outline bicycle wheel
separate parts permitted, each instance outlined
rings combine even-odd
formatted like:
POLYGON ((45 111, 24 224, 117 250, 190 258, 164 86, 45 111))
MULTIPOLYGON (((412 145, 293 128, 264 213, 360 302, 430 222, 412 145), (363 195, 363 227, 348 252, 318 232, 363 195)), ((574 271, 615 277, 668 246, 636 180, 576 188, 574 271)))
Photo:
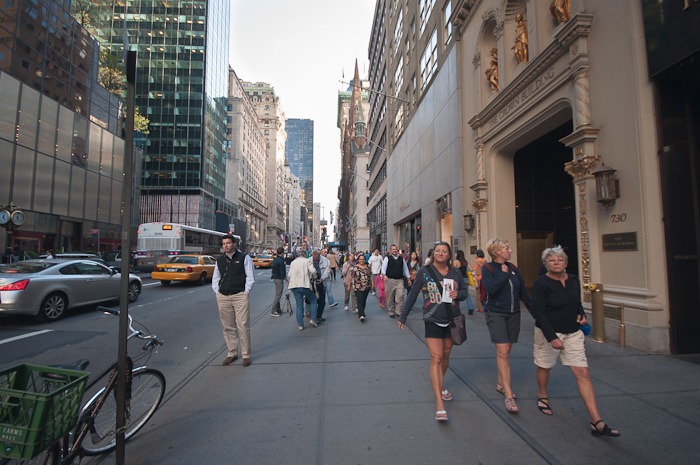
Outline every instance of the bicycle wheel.
MULTIPOLYGON (((164 395, 166 382, 163 373, 153 369, 144 368, 134 370, 132 380, 132 388, 129 414, 126 421, 125 439, 127 440, 146 424, 158 407, 164 395)), ((106 453, 116 448, 116 398, 114 388, 109 394, 105 402, 94 419, 94 426, 84 439, 81 445, 87 455, 97 455, 106 453)), ((88 411, 104 391, 100 390, 87 404, 82 410, 88 411)))

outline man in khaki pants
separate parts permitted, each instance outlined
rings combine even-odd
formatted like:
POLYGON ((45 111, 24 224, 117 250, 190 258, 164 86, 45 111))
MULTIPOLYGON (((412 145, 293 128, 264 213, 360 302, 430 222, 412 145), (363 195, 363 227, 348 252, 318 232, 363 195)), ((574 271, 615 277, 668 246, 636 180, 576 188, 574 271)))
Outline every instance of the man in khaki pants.
POLYGON ((397 246, 392 244, 390 248, 390 255, 384 258, 382 266, 382 276, 385 281, 387 310, 390 318, 394 318, 401 315, 403 306, 404 288, 404 277, 408 279, 410 276, 406 262, 398 252, 397 246))
POLYGON ((243 366, 251 365, 250 330, 250 317, 248 296, 254 282, 254 267, 250 256, 238 250, 235 236, 227 235, 222 238, 222 246, 224 253, 217 261, 214 271, 212 282, 212 287, 215 292, 227 350, 227 356, 223 361, 223 365, 229 365, 238 359, 238 347, 240 338, 241 353, 243 360, 243 366))

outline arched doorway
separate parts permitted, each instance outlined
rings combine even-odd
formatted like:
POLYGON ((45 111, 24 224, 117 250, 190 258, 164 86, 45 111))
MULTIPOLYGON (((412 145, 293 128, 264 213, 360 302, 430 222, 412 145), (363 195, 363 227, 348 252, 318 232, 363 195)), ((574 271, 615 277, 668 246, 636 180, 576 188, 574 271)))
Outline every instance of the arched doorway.
POLYGON ((515 190, 518 265, 528 290, 541 271, 541 254, 544 248, 561 244, 569 258, 568 273, 578 275, 578 261, 575 194, 572 179, 564 170, 564 164, 572 160, 572 151, 559 141, 572 132, 572 122, 569 121, 516 151, 513 159, 515 190))

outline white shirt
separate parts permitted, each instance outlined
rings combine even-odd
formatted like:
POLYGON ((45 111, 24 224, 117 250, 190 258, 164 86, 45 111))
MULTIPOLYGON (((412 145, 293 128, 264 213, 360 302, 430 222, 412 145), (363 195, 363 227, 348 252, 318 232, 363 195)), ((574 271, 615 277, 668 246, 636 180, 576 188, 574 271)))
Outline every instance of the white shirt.
POLYGON ((382 270, 382 266, 383 260, 382 256, 378 254, 373 254, 370 258, 368 263, 370 266, 373 274, 380 274, 382 270))

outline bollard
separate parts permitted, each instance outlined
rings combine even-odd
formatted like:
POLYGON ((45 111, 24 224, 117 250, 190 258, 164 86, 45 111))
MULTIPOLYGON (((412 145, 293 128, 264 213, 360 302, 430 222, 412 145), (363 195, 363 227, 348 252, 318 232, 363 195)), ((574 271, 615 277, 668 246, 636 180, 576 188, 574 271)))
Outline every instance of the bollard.
POLYGON ((625 348, 625 336, 624 313, 624 304, 620 303, 622 304, 619 304, 620 314, 619 337, 619 344, 621 348, 625 348))
POLYGON ((591 293, 592 315, 592 333, 591 337, 594 342, 606 342, 605 327, 604 305, 603 302, 603 285, 599 283, 590 283, 587 287, 591 293))

